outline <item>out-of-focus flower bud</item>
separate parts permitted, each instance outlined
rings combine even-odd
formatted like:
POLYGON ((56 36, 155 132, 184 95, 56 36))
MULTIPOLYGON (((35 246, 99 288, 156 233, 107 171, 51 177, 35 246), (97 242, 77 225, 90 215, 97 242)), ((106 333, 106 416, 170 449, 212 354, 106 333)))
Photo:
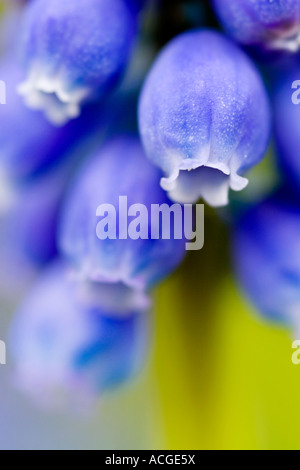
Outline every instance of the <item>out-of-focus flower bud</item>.
POLYGON ((42 109, 51 121, 59 125, 79 116, 83 103, 91 99, 100 98, 109 92, 119 81, 129 60, 130 54, 137 33, 137 19, 136 12, 127 4, 126 0, 85 0, 84 4, 79 0, 32 0, 26 8, 25 16, 20 43, 21 56, 27 76, 19 88, 19 92, 23 95, 28 106, 35 109, 42 109))
POLYGON ((258 45, 268 49, 285 50, 292 52, 298 51, 300 47, 300 1, 298 0, 226 0, 213 0, 213 2, 217 15, 227 31, 234 39, 245 45, 258 45))
POLYGON ((126 317, 111 317, 111 310, 83 299, 78 291, 78 285, 68 277, 63 266, 57 263, 46 272, 20 307, 14 319, 10 335, 10 348, 15 365, 16 379, 19 386, 30 394, 36 401, 46 405, 66 405, 65 401, 71 406, 82 405, 101 394, 114 388, 130 378, 138 370, 144 359, 148 341, 148 317, 147 312, 128 311, 126 317))
POLYGON ((169 208, 170 202, 159 184, 161 174, 157 168, 151 164, 145 156, 139 140, 136 136, 118 136, 107 142, 86 164, 79 173, 77 178, 67 197, 62 213, 59 241, 61 252, 77 270, 82 278, 88 278, 93 281, 116 282, 141 290, 148 289, 161 280, 175 269, 183 259, 185 250, 185 239, 176 239, 171 229, 169 239, 163 239, 159 233, 157 239, 151 238, 151 233, 159 230, 159 221, 154 222, 151 217, 151 204, 161 205, 166 204, 169 208), (98 238, 97 227, 106 214, 97 212, 104 204, 109 206, 116 219, 112 218, 110 227, 115 228, 114 239, 109 236, 98 238), (144 213, 140 214, 142 221, 141 233, 137 239, 130 238, 129 227, 133 219, 128 212, 130 207, 134 208, 134 204, 143 205, 144 213), (120 198, 125 197, 122 202, 120 207, 120 198))
POLYGON ((273 97, 275 139, 278 151, 278 161, 280 168, 288 178, 300 190, 300 160, 299 156, 300 142, 300 68, 297 60, 289 64, 288 67, 282 70, 274 86, 273 97))
POLYGON ((20 185, 9 184, 5 194, 3 187, 3 182, 1 182, 0 204, 1 209, 0 218, 0 290, 2 295, 13 297, 26 286, 45 264, 52 260, 57 255, 56 235, 58 218, 63 196, 70 173, 69 165, 62 165, 54 170, 20 185))
POLYGON ((0 166, 1 170, 15 180, 23 180, 46 169, 55 163, 66 158, 69 153, 78 145, 81 139, 86 138, 94 133, 97 128, 98 133, 103 132, 108 112, 99 103, 87 106, 80 117, 61 128, 56 128, 39 112, 31 110, 25 106, 22 99, 16 92, 17 83, 21 80, 22 73, 13 60, 4 60, 0 67, 0 91, 4 104, 0 104, 0 117, 1 121, 0 132, 0 166))
POLYGON ((233 241, 233 251, 237 276, 240 283, 247 295, 259 311, 268 318, 296 328, 300 331, 300 236, 300 206, 295 204, 291 196, 285 196, 283 191, 247 211, 240 219, 236 226, 233 241))
POLYGON ((130 7, 132 7, 135 11, 139 12, 151 1, 149 0, 125 0, 130 7))

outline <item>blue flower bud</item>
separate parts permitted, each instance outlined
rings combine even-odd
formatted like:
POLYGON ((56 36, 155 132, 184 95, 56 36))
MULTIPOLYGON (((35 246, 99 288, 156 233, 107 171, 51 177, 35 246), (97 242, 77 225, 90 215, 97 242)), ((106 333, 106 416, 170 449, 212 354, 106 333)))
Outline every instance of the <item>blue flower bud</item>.
POLYGON ((12 178, 22 180, 42 171, 57 162, 66 158, 70 151, 77 146, 80 139, 85 138, 96 130, 103 130, 106 116, 103 116, 102 107, 98 104, 87 106, 79 119, 71 122, 62 128, 56 128, 47 121, 41 113, 27 108, 16 91, 17 84, 23 75, 12 59, 0 63, 0 78, 5 85, 2 89, 6 104, 0 104, 0 117, 1 121, 0 132, 0 169, 12 178))
POLYGON ((235 229, 233 243, 233 251, 237 276, 240 283, 247 295, 259 311, 268 318, 296 328, 300 328, 300 316, 299 312, 300 304, 300 241, 299 237, 300 229, 300 207, 293 202, 290 196, 283 197, 283 193, 279 193, 252 208, 245 213, 238 222, 235 229))
POLYGON ((19 31, 21 22, 21 19, 23 11, 24 1, 20 0, 7 0, 4 9, 1 1, 0 5, 1 9, 0 24, 0 42, 1 52, 10 50, 10 52, 15 51, 17 44, 17 38, 16 31, 19 31))
POLYGON ((233 38, 245 45, 256 45, 263 46, 269 49, 282 50, 287 50, 293 52, 298 51, 300 46, 300 0, 294 0, 213 0, 214 5, 217 15, 227 31, 233 38))
POLYGON ((208 30, 200 30, 186 33, 174 39, 162 52, 155 63, 146 81, 141 95, 139 109, 139 122, 142 139, 148 157, 165 172, 166 176, 161 182, 162 187, 167 190, 172 200, 184 203, 195 202, 202 196, 211 206, 219 206, 228 204, 228 188, 238 191, 247 185, 248 180, 240 175, 259 162, 265 153, 270 132, 270 110, 264 86, 256 68, 245 54, 230 41, 218 33, 208 30))
POLYGON ((177 267, 184 257, 185 247, 185 239, 175 239, 174 234, 170 232, 170 239, 151 238, 151 222, 150 218, 151 204, 170 204, 165 193, 159 186, 160 172, 146 158, 138 138, 134 136, 119 136, 110 140, 89 160, 79 174, 67 197, 62 213, 59 241, 61 252, 78 271, 83 278, 88 278, 94 281, 117 282, 142 290, 150 288, 177 267), (135 204, 143 204, 148 213, 146 222, 147 234, 137 239, 129 238, 128 231, 132 218, 128 214, 128 209, 135 204), (110 204, 114 209, 115 220, 112 220, 112 225, 116 224, 115 239, 102 237, 98 238, 97 227, 102 218, 97 217, 97 208, 104 204, 110 204), (124 206, 120 207, 120 197, 126 197, 127 201, 124 206))
MULTIPOLYGON (((148 336, 148 312, 128 311, 126 315, 119 317, 111 316, 111 311, 91 302, 81 296, 77 283, 69 278, 62 265, 58 262, 44 274, 20 307, 14 319, 10 334, 9 346, 15 366, 17 383, 37 401, 47 405, 59 404, 66 399, 71 406, 81 404, 116 387, 134 375, 138 370, 143 362, 147 348, 148 336)), ((112 289, 111 295, 115 295, 112 289)))
POLYGON ((20 85, 19 90, 24 97, 27 105, 35 109, 43 109, 51 121, 59 125, 64 123, 80 114, 83 103, 91 99, 102 97, 117 84, 127 64, 137 31, 137 16, 124 0, 85 0, 84 4, 79 0, 34 0, 27 5, 20 44, 21 56, 27 75, 26 80, 20 85))

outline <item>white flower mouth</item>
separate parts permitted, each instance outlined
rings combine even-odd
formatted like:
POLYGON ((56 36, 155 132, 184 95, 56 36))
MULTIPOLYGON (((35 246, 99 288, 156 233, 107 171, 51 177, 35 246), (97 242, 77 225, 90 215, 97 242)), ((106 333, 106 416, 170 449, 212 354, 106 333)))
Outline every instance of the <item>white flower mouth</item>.
POLYGON ((168 177, 161 180, 161 187, 168 192, 169 197, 172 201, 184 204, 191 203, 195 203, 202 197, 211 207, 217 207, 226 206, 229 202, 229 189, 236 191, 242 191, 247 185, 249 181, 245 178, 240 176, 234 171, 230 172, 225 166, 220 165, 212 166, 204 165, 200 166, 196 163, 186 159, 180 166, 180 168, 174 169, 173 173, 168 177))
POLYGON ((105 279, 101 281, 97 280, 93 281, 81 276, 81 274, 71 269, 68 274, 70 279, 77 284, 76 286, 78 294, 78 301, 82 302, 87 305, 96 306, 107 311, 111 317, 125 317, 135 312, 146 313, 151 307, 151 299, 147 293, 143 290, 130 286, 124 282, 120 281, 115 282, 105 279))
POLYGON ((271 39, 269 43, 269 49, 274 50, 280 51, 285 51, 293 53, 298 52, 300 49, 300 25, 298 25, 291 31, 289 31, 288 35, 286 34, 282 34, 277 37, 271 39))
POLYGON ((88 90, 82 87, 74 89, 73 91, 68 91, 65 80, 63 78, 63 73, 58 73, 54 76, 46 75, 42 71, 35 69, 30 73, 28 79, 19 85, 17 90, 20 95, 24 97, 25 104, 31 109, 43 111, 51 123, 56 126, 64 126, 69 120, 77 118, 81 112, 81 104, 88 94, 88 90))

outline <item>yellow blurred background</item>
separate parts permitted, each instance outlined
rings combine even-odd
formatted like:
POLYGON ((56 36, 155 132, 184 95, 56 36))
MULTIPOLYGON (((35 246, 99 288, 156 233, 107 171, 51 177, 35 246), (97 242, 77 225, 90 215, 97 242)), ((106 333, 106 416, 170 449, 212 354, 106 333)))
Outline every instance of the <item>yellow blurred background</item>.
POLYGON ((300 419, 300 402, 298 397, 300 386, 300 366, 293 365, 291 358, 293 350, 291 332, 265 321, 247 304, 224 264, 224 247, 227 235, 216 221, 212 230, 207 229, 205 247, 198 255, 194 254, 188 258, 183 269, 162 286, 158 295, 154 338, 156 342, 154 362, 149 381, 151 387, 156 387, 159 400, 160 418, 164 431, 165 444, 171 449, 300 449, 300 431, 298 423, 300 419))

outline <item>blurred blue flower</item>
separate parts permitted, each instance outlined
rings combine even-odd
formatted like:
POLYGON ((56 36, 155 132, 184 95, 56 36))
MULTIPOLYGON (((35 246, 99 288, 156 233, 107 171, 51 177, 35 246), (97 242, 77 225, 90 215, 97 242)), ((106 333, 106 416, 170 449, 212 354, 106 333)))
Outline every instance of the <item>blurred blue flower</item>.
POLYGON ((15 365, 16 379, 19 386, 26 391, 38 402, 47 405, 69 404, 71 409, 76 405, 83 405, 88 401, 126 381, 137 372, 144 359, 148 341, 148 314, 144 311, 129 311, 123 316, 112 316, 111 310, 102 307, 100 303, 88 302, 86 298, 82 298, 76 282, 70 279, 62 264, 57 261, 42 277, 20 307, 13 321, 10 336, 9 348, 15 365))
POLYGON ((300 160, 299 156, 300 140, 300 67, 297 60, 290 64, 281 71, 281 73, 276 75, 276 80, 273 76, 273 98, 274 120, 275 136, 278 152, 278 160, 280 168, 283 172, 294 185, 300 189, 300 160))
MULTIPOLYGON (((61 252, 77 270, 82 278, 88 278, 94 281, 109 282, 120 282, 127 286, 142 290, 150 288, 174 270, 183 259, 185 250, 185 239, 174 239, 171 232, 171 239, 141 239, 134 240, 121 238, 101 240, 97 238, 96 229, 99 219, 96 215, 97 208, 102 204, 112 204, 116 210, 117 220, 121 220, 127 229, 131 219, 127 214, 127 209, 119 211, 119 196, 127 196, 128 207, 134 204, 144 204, 150 214, 150 204, 170 204, 165 193, 159 186, 160 174, 159 170, 150 163, 145 156, 142 147, 138 138, 134 136, 119 136, 111 139, 89 160, 79 173, 66 199, 62 213, 59 240, 61 252)), ((146 225, 150 226, 150 219, 146 225)))
POLYGON ((229 34, 235 39, 245 45, 258 45, 263 46, 269 49, 284 50, 295 52, 299 50, 300 46, 300 0, 295 0, 213 0, 215 10, 221 22, 229 34))
POLYGON ((62 200, 68 175, 69 173, 63 168, 52 172, 16 188, 15 198, 10 209, 7 214, 7 224, 9 227, 9 233, 16 246, 24 251, 28 257, 37 263, 42 264, 48 261, 57 253, 56 248, 56 227, 59 210, 62 200))
POLYGON ((149 0, 125 0, 130 7, 134 9, 134 11, 140 12, 149 2, 149 0))
POLYGON ((243 52, 230 41, 218 33, 208 30, 200 30, 186 33, 174 39, 162 52, 155 63, 146 81, 141 95, 139 109, 139 123, 142 140, 148 157, 167 174, 160 183, 173 200, 184 203, 195 202, 202 196, 211 206, 219 206, 228 204, 228 193, 229 187, 237 191, 243 189, 249 180, 239 175, 261 160, 266 149, 270 132, 270 113, 268 100, 262 81, 256 68, 243 52))
POLYGON ((268 318, 299 329, 300 323, 300 205, 295 203, 295 198, 286 191, 282 190, 263 202, 251 208, 239 219, 235 228, 233 243, 233 249, 236 272, 239 282, 249 298, 260 312, 268 318))
POLYGON ((35 109, 43 109, 51 121, 58 125, 63 124, 71 119, 79 116, 83 102, 104 96, 117 84, 128 62, 130 54, 137 32, 137 19, 136 12, 127 4, 126 0, 85 0, 84 4, 79 0, 33 0, 28 5, 26 9, 20 42, 21 57, 26 73, 26 78, 20 86, 19 91, 25 98, 27 105, 35 109))
POLYGON ((0 78, 5 84, 6 104, 0 105, 0 117, 1 121, 0 132, 0 169, 15 180, 23 180, 44 170, 61 160, 66 158, 71 151, 78 145, 80 140, 91 135, 97 131, 99 133, 105 129, 107 113, 100 104, 96 103, 86 107, 80 118, 71 122, 63 128, 57 128, 50 124, 40 112, 31 110, 24 105, 23 101, 16 91, 17 84, 23 75, 12 58, 3 60, 0 66, 0 78))
POLYGON ((56 256, 57 252, 56 235, 58 218, 63 196, 70 173, 70 165, 62 165, 54 170, 22 184, 15 185, 6 181, 1 182, 0 203, 0 285, 6 296, 15 295, 16 290, 22 290, 32 278, 42 267, 56 256), (4 189, 4 183, 7 183, 8 187, 4 189))

